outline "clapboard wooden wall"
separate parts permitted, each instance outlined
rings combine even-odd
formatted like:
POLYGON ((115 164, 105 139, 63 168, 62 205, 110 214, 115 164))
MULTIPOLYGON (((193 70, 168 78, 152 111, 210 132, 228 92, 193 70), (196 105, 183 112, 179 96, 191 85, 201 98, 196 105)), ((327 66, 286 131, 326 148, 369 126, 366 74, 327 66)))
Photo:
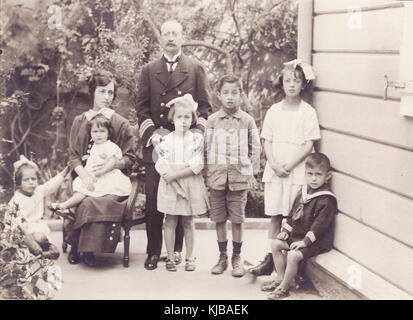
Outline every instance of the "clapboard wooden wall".
POLYGON ((383 100, 384 80, 383 75, 387 74, 390 79, 399 80, 400 48, 403 34, 404 4, 399 1, 361 0, 313 0, 313 28, 312 61, 317 73, 313 103, 318 113, 322 134, 320 149, 331 158, 334 169, 332 187, 338 197, 340 213, 336 221, 335 249, 399 289, 413 297, 413 118, 400 115, 400 93, 391 87, 388 91, 389 100, 383 100), (361 28, 351 29, 348 25, 351 18, 347 8, 352 5, 359 5, 361 10, 361 28))

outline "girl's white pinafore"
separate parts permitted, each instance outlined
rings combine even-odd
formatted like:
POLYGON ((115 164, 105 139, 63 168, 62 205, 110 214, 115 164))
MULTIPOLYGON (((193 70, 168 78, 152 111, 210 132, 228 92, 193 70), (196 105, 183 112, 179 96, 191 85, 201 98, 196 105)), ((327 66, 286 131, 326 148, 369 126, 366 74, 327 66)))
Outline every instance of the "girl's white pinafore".
MULTIPOLYGON (((315 109, 302 100, 297 110, 290 110, 284 107, 284 100, 279 103, 272 105, 265 116, 261 136, 272 143, 272 155, 278 162, 285 163, 289 163, 298 150, 304 147, 306 141, 321 139, 319 125, 315 109)), ((263 175, 265 204, 265 214, 271 216, 280 215, 287 216, 291 208, 295 198, 301 188, 305 183, 305 166, 304 161, 292 170, 289 176, 281 178, 276 175, 267 160, 263 175)))

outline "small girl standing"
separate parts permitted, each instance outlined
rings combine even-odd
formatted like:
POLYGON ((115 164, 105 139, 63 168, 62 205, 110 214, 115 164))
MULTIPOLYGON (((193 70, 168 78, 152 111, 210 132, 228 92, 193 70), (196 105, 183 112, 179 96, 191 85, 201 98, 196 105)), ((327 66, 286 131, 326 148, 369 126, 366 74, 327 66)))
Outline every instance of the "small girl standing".
POLYGON ((118 159, 122 159, 122 151, 116 144, 109 140, 111 129, 109 119, 102 114, 98 114, 91 119, 88 124, 89 131, 93 145, 90 150, 90 154, 87 159, 84 169, 86 171, 83 180, 78 176, 73 182, 73 188, 74 192, 73 196, 64 202, 51 204, 52 209, 67 209, 75 206, 81 202, 86 196, 99 197, 109 194, 120 196, 129 196, 132 186, 129 178, 118 169, 109 170, 112 166, 109 162, 118 159), (101 169, 94 170, 97 165, 101 169))
MULTIPOLYGON (((267 112, 264 121, 261 136, 264 140, 264 148, 267 160, 263 175, 264 191, 265 214, 271 217, 268 235, 270 241, 275 239, 281 228, 282 219, 288 216, 295 198, 301 188, 305 183, 305 167, 304 160, 313 150, 313 142, 321 138, 317 116, 314 108, 302 100, 301 96, 304 90, 315 77, 311 66, 298 60, 294 60, 284 64, 284 68, 275 87, 282 88, 284 95, 282 101, 271 106, 267 112)), ((261 264, 250 269, 251 273, 257 276, 271 274, 274 269, 273 258, 271 252, 271 245, 269 251, 261 264)))
POLYGON ((40 172, 38 166, 33 162, 21 155, 19 160, 14 163, 14 173, 16 189, 15 193, 8 205, 12 208, 17 205, 20 211, 20 224, 25 235, 25 242, 32 254, 37 255, 41 254, 44 258, 57 259, 59 256, 59 252, 56 246, 50 242, 48 235, 50 232, 47 222, 43 220, 44 210, 44 201, 46 196, 55 192, 64 180, 65 176, 69 173, 69 168, 67 167, 50 180, 39 186, 40 172))
POLYGON ((175 231, 179 216, 182 216, 186 249, 186 258, 185 271, 195 271, 195 260, 193 256, 194 236, 194 229, 193 216, 207 213, 208 203, 206 191, 201 171, 203 167, 203 151, 195 150, 196 140, 195 134, 189 130, 190 126, 197 121, 197 104, 189 93, 184 96, 173 99, 167 105, 170 109, 168 116, 168 120, 174 123, 176 130, 163 137, 160 147, 163 153, 154 166, 161 176, 158 191, 158 201, 157 205, 158 211, 166 214, 164 236, 168 257, 165 268, 169 271, 177 271, 174 256, 175 231))

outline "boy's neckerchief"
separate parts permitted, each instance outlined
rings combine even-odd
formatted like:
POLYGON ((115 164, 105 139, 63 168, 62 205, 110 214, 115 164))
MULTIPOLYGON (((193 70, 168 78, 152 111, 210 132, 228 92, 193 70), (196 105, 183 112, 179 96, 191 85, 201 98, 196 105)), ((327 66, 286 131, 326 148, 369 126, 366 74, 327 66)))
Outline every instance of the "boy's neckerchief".
POLYGON ((294 221, 299 220, 303 217, 304 213, 303 208, 304 210, 304 205, 308 203, 313 199, 319 196, 325 195, 329 195, 334 197, 335 199, 336 197, 331 191, 327 190, 322 190, 314 193, 310 195, 308 195, 307 190, 307 185, 303 185, 302 188, 301 192, 300 203, 298 207, 294 213, 292 218, 294 221))

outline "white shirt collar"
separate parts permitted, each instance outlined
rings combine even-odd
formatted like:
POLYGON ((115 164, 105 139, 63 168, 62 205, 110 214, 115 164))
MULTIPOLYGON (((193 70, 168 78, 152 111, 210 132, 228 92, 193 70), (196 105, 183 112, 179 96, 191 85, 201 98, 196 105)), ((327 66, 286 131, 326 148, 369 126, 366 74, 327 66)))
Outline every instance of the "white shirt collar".
POLYGON ((172 58, 164 52, 164 54, 163 54, 168 61, 174 61, 181 55, 181 51, 179 51, 178 54, 177 54, 173 57, 172 58))

